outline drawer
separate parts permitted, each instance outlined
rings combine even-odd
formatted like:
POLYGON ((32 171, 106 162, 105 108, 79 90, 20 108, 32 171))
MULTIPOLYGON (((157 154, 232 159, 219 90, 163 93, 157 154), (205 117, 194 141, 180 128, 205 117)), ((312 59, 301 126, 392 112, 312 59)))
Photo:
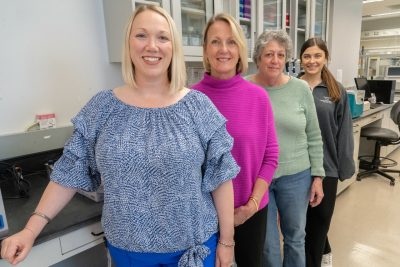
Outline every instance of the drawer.
POLYGON ((382 119, 383 118, 383 114, 382 112, 378 112, 380 113, 373 114, 369 116, 363 118, 357 121, 356 124, 357 124, 361 127, 363 127, 374 122, 382 119))
POLYGON ((85 246, 93 242, 98 241, 103 239, 103 235, 96 236, 90 233, 99 233, 103 232, 100 221, 91 225, 86 226, 77 230, 62 236, 60 238, 61 253, 64 254, 85 246))

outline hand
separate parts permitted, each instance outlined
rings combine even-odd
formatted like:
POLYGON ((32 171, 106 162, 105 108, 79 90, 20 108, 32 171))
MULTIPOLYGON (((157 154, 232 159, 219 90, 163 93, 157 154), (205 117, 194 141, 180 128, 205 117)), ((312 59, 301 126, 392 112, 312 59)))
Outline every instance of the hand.
POLYGON ((218 244, 216 252, 216 260, 215 267, 231 267, 233 263, 234 259, 234 247, 227 247, 220 244, 218 244))
POLYGON ((234 210, 234 225, 235 227, 244 223, 257 212, 257 211, 253 203, 248 202, 246 205, 242 206, 239 207, 234 210))
POLYGON ((30 230, 25 228, 17 233, 7 238, 2 241, 1 257, 6 260, 13 265, 15 265, 24 260, 31 249, 33 245, 35 238, 34 233, 30 230))
POLYGON ((322 184, 322 178, 320 177, 314 177, 314 179, 311 188, 310 199, 310 203, 311 207, 315 207, 319 205, 321 202, 324 196, 322 184))

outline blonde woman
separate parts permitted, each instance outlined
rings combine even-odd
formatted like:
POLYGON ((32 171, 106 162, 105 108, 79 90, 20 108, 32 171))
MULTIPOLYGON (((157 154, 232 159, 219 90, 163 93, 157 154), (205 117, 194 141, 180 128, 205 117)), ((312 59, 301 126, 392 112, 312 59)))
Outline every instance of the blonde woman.
POLYGON ((104 184, 104 202, 102 223, 109 251, 116 266, 169 266, 190 267, 211 266, 226 267, 232 264, 234 240, 233 193, 231 179, 235 177, 239 170, 230 152, 233 140, 226 131, 226 121, 207 97, 199 92, 185 88, 185 70, 180 39, 171 17, 161 8, 149 5, 139 7, 133 14, 127 27, 123 60, 124 85, 114 89, 103 91, 94 96, 73 120, 75 128, 74 134, 66 145, 62 157, 56 163, 49 183, 35 211, 22 231, 4 240, 1 253, 2 257, 14 265, 26 258, 35 239, 48 222, 66 205, 78 189, 89 191, 96 190, 102 177, 104 184))
POLYGON ((233 17, 227 14, 218 14, 209 20, 204 31, 203 50, 203 62, 206 72, 203 79, 192 87, 204 93, 211 99, 218 109, 227 119, 227 128, 234 141, 232 153, 241 169, 239 173, 233 181, 235 205, 235 259, 238 266, 242 267, 250 266, 255 267, 262 266, 263 257, 262 253, 265 239, 268 201, 269 201, 268 188, 277 165, 278 153, 278 143, 276 137, 272 107, 267 93, 261 88, 242 78, 241 74, 247 71, 247 52, 244 35, 240 26, 233 17))

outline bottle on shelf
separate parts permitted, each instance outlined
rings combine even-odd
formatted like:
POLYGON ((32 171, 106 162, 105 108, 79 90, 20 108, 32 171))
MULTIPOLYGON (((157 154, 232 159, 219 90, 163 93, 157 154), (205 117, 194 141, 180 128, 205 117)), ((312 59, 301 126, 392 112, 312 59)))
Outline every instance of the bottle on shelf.
POLYGON ((239 16, 240 18, 244 18, 244 0, 239 0, 239 16))
POLYGON ((244 0, 244 10, 243 8, 244 13, 243 11, 244 15, 243 13, 244 18, 249 19, 251 18, 251 0, 244 0))
POLYGON ((290 27, 290 17, 289 13, 286 13, 285 20, 287 28, 289 25, 290 27))

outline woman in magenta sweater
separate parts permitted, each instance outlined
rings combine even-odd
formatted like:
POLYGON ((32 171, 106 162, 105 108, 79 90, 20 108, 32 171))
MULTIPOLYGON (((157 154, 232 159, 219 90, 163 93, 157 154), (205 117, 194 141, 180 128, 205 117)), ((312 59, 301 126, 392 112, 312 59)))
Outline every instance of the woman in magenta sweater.
POLYGON ((204 31, 203 50, 203 63, 206 71, 202 80, 193 86, 193 88, 205 93, 212 101, 227 120, 227 130, 234 139, 234 144, 232 152, 233 156, 241 168, 240 172, 233 181, 235 212, 234 216, 235 228, 235 259, 239 267, 246 266, 258 267, 262 265, 262 259, 266 228, 268 196, 268 187, 278 163, 278 147, 271 104, 267 93, 261 88, 243 79, 240 74, 246 72, 248 66, 247 59, 247 52, 245 39, 241 28, 234 18, 226 14, 218 14, 209 20, 204 31))

